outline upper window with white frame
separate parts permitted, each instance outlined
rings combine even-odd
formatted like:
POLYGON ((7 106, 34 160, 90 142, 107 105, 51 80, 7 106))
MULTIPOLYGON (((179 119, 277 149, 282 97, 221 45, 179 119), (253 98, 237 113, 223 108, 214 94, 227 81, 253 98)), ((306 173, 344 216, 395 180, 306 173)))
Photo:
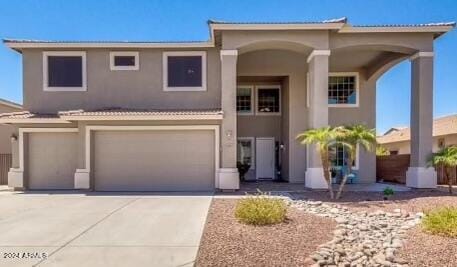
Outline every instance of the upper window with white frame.
POLYGON ((359 92, 359 77, 358 73, 352 72, 354 73, 332 73, 329 75, 328 94, 328 102, 329 106, 337 107, 344 106, 354 107, 358 106, 359 92))
POLYGON ((86 58, 86 52, 82 51, 50 51, 46 52, 43 52, 43 91, 87 91, 86 58))
POLYGON ((163 85, 164 91, 206 91, 206 51, 176 51, 172 52, 163 52, 163 85))
POLYGON ((253 95, 253 87, 251 86, 239 86, 237 87, 236 106, 238 114, 251 115, 253 114, 253 102, 254 104, 253 95))
POLYGON ((110 69, 113 70, 139 70, 139 52, 129 52, 117 51, 115 52, 110 52, 110 69))
POLYGON ((281 91, 280 86, 276 86, 260 86, 256 87, 256 114, 262 114, 277 115, 281 114, 281 91))

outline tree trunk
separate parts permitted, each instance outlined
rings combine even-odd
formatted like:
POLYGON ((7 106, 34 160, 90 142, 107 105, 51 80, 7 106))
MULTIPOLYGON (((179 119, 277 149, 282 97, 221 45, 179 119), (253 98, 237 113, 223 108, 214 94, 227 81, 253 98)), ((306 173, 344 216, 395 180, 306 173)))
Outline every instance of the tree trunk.
POLYGON ((348 175, 352 174, 352 167, 353 157, 352 152, 349 152, 346 164, 347 166, 347 173, 344 175, 339 187, 338 191, 336 195, 336 199, 340 199, 342 192, 347 181, 347 179, 348 175))
POLYGON ((452 196, 453 192, 453 187, 452 189, 453 185, 452 178, 449 172, 449 167, 445 166, 444 169, 445 167, 445 175, 448 181, 449 192, 452 196))
POLYGON ((323 152, 321 154, 322 167, 323 165, 324 179, 326 180, 331 199, 334 199, 334 194, 332 186, 332 184, 329 173, 329 165, 327 153, 323 152))

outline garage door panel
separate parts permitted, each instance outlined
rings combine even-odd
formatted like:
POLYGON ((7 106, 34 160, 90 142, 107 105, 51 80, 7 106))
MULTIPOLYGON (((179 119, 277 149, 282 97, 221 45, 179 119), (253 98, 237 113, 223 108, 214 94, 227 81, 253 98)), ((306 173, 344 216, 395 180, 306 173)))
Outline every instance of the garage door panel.
POLYGON ((28 133, 28 187, 31 189, 74 189, 74 174, 76 170, 77 160, 77 133, 28 133))
POLYGON ((215 173, 214 166, 214 132, 209 130, 171 130, 161 131, 103 131, 95 132, 95 160, 95 190, 110 191, 177 191, 200 190, 213 190, 215 173))

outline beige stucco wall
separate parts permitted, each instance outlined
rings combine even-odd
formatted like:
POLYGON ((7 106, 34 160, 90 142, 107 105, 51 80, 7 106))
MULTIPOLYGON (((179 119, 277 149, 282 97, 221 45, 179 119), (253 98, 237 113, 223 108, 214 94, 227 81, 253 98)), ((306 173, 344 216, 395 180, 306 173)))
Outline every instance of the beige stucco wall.
POLYGON ((111 71, 109 63, 109 49, 84 49, 87 53, 87 92, 43 92, 43 86, 42 49, 27 49, 23 51, 24 103, 24 109, 34 112, 50 113, 63 110, 80 109, 97 109, 115 107, 145 109, 177 109, 199 109, 220 108, 221 104, 220 77, 220 56, 217 48, 212 49, 198 49, 207 51, 207 91, 195 92, 164 92, 162 78, 162 52, 172 50, 152 49, 138 49, 140 67, 139 71, 111 71))
MULTIPOLYGON (((411 154, 410 143, 409 141, 400 141, 402 142, 397 142, 385 144, 381 145, 390 151, 398 151, 399 154, 411 154)), ((438 140, 442 138, 444 138, 445 142, 445 146, 456 145, 457 145, 457 134, 454 134, 450 135, 434 137, 433 138, 433 152, 437 152, 439 149, 438 144, 438 140)))
MULTIPOLYGON (((340 68, 333 68, 330 66, 330 72, 345 71, 354 71, 359 72, 359 107, 341 107, 335 108, 333 107, 329 108, 329 124, 333 126, 356 124, 365 124, 367 127, 375 129, 376 125, 376 83, 372 81, 367 81, 363 71, 355 69, 344 70, 340 68)), ((361 148, 359 150, 359 181, 368 183, 376 181, 376 156, 374 152, 368 152, 361 148)))
POLYGON ((282 116, 264 116, 268 118, 250 118, 247 116, 237 116, 240 121, 239 126, 239 136, 253 130, 254 134, 275 134, 275 136, 282 136, 286 149, 282 151, 283 165, 288 165, 283 170, 284 178, 292 182, 300 182, 304 181, 304 175, 306 167, 306 150, 295 140, 295 136, 306 128, 306 89, 306 58, 304 54, 283 50, 262 50, 239 55, 237 71, 239 76, 287 76, 287 83, 283 83, 283 87, 286 87, 282 94, 282 103, 283 105, 282 116), (269 129, 264 125, 268 122, 275 130, 269 129), (282 125, 289 125, 288 130, 284 130, 282 125), (264 132, 258 132, 262 127, 264 132))
MULTIPOLYGON (((11 154, 11 138, 10 138, 14 131, 14 127, 10 125, 4 125, 0 124, 0 154, 11 154)), ((0 104, 0 113, 4 113, 13 112, 19 111, 20 109, 15 108, 8 106, 7 106, 0 104)))

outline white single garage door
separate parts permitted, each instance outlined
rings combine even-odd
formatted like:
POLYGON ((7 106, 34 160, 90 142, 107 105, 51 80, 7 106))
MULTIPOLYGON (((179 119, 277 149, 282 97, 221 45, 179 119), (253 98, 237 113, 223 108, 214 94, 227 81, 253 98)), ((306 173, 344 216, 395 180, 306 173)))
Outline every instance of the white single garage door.
POLYGON ((77 133, 53 133, 48 132, 44 133, 29 133, 28 136, 27 170, 28 178, 28 189, 74 189, 74 176, 77 166, 77 133))
POLYGON ((146 130, 142 131, 94 131, 94 164, 95 190, 102 191, 205 191, 214 189, 215 173, 215 152, 214 131, 208 130, 146 130))

